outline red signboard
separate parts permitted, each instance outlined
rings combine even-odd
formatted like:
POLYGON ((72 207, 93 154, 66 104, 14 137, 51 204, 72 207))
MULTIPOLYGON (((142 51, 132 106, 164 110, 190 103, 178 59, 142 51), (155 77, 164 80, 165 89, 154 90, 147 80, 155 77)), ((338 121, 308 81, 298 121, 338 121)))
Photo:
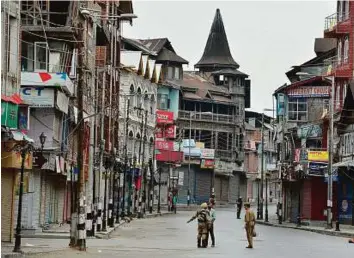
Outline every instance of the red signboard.
POLYGON ((176 125, 171 125, 161 126, 161 125, 156 128, 156 138, 167 138, 172 139, 176 138, 176 125))
POLYGON ((174 147, 174 142, 172 141, 157 141, 159 140, 155 141, 155 149, 158 150, 162 150, 173 151, 174 147))
POLYGON ((201 162, 201 168, 208 169, 213 169, 215 167, 215 163, 214 160, 202 159, 201 162))
POLYGON ((156 123, 159 124, 173 124, 174 122, 174 114, 173 112, 158 110, 156 112, 157 119, 156 123))
POLYGON ((173 163, 182 162, 183 160, 183 152, 174 151, 162 150, 158 150, 156 154, 156 159, 157 161, 170 162, 175 162, 173 163))

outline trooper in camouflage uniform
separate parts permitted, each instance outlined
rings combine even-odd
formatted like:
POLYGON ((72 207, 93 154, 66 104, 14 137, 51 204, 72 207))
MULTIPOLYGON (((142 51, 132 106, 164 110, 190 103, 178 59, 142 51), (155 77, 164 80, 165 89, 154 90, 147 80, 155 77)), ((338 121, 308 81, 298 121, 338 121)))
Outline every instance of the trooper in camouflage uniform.
POLYGON ((198 210, 194 216, 188 221, 187 220, 187 224, 196 219, 198 220, 198 229, 197 244, 198 248, 207 248, 208 244, 208 237, 209 229, 211 224, 211 220, 209 212, 207 203, 203 203, 202 205, 201 203, 201 210, 198 210))

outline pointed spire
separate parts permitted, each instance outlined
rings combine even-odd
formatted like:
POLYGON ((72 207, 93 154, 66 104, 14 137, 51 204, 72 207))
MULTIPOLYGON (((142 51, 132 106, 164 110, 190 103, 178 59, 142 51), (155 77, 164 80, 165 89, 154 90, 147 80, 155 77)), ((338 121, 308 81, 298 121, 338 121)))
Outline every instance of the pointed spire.
POLYGON ((217 9, 210 31, 209 35, 204 51, 203 55, 199 62, 195 66, 196 68, 200 68, 201 71, 204 68, 210 70, 210 68, 214 69, 227 68, 234 68, 236 69, 240 67, 235 61, 231 55, 227 38, 222 18, 219 9, 217 9))

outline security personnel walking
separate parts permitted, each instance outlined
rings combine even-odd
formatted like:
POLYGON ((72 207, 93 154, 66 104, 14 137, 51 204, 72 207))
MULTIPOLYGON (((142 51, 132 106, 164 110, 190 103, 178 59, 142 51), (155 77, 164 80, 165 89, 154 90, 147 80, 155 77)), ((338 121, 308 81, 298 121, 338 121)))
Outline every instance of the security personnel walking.
POLYGON ((201 210, 198 210, 194 216, 189 220, 188 219, 187 224, 196 219, 198 220, 198 228, 197 243, 197 247, 200 248, 207 248, 208 242, 208 235, 211 222, 211 219, 209 214, 208 207, 207 203, 203 203, 202 205, 201 203, 201 210))
POLYGON ((255 221, 256 221, 254 212, 250 209, 250 203, 245 203, 244 206, 246 212, 245 215, 245 228, 247 237, 248 245, 246 248, 253 248, 253 239, 255 232, 255 221))

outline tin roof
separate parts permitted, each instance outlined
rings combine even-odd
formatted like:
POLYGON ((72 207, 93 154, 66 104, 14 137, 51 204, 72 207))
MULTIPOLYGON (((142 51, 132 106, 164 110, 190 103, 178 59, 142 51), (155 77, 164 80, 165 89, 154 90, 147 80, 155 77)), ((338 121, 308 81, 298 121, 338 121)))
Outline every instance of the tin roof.
POLYGON ((203 55, 199 62, 194 66, 197 68, 208 68, 212 67, 219 68, 239 68, 239 65, 236 63, 231 54, 222 18, 219 9, 217 9, 210 31, 203 55))

